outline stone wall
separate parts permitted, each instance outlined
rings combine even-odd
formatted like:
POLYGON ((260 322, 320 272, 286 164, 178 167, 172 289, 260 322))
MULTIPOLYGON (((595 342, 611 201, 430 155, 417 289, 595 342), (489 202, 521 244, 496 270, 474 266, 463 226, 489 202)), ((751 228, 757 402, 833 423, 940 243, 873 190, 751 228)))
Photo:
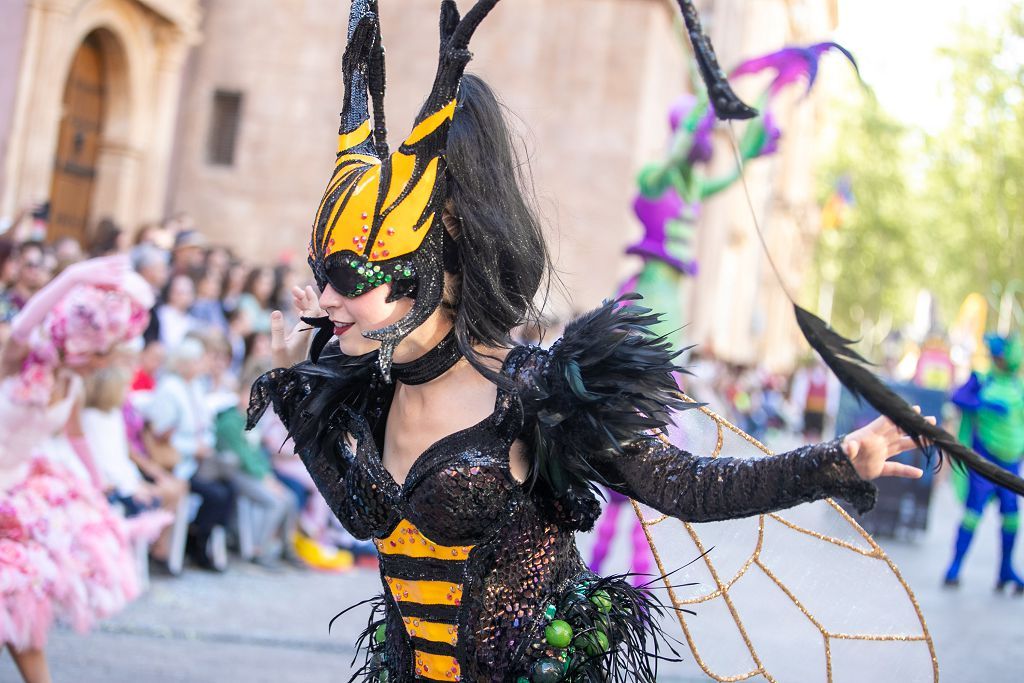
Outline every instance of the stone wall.
MULTIPOLYGON (((0 13, 0 162, 6 162, 11 141, 10 137, 19 83, 18 75, 21 68, 28 6, 28 0, 0 0, 2 9, 0 13)), ((4 187, 8 171, 8 163, 0 163, 0 188, 4 187)))
MULTIPOLYGON (((808 349, 796 326, 790 304, 769 265, 754 229, 750 203, 768 242, 768 246, 790 292, 800 301, 819 229, 816 176, 819 118, 829 114, 822 104, 822 90, 828 87, 830 68, 849 69, 839 60, 824 62, 816 93, 805 99, 797 86, 776 107, 775 113, 784 134, 778 155, 749 163, 745 180, 750 192, 749 205, 743 186, 738 184, 707 202, 698 239, 698 254, 701 270, 692 287, 692 340, 712 349, 717 356, 739 363, 763 362, 774 369, 788 369, 808 349)), ((792 44, 805 44, 828 39, 836 23, 836 2, 829 0, 715 0, 709 23, 713 40, 726 68, 750 56, 761 54, 792 44)), ((752 100, 764 82, 741 85, 740 92, 752 100)), ((732 166, 731 154, 718 154, 719 171, 732 166)), ((723 135, 719 142, 726 151, 730 143, 723 135)))

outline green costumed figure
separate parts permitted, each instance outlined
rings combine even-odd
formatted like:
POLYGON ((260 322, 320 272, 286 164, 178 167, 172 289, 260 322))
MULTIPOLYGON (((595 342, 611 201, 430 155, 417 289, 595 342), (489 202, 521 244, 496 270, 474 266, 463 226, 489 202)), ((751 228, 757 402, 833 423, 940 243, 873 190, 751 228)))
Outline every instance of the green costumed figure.
MULTIPOLYGON (((990 335, 986 340, 992 359, 992 368, 986 373, 973 372, 968 381, 953 394, 952 401, 962 410, 960 440, 1001 467, 1015 474, 1019 473, 1024 453, 1024 380, 1020 374, 1024 348, 1018 336, 1010 338, 990 335)), ((993 498, 998 498, 1002 519, 1002 554, 996 589, 1008 587, 1018 594, 1024 593, 1024 581, 1012 568, 1012 557, 1019 521, 1018 502, 1016 494, 970 471, 968 477, 964 516, 956 538, 954 556, 945 576, 946 585, 959 586, 959 572, 986 504, 993 498)))

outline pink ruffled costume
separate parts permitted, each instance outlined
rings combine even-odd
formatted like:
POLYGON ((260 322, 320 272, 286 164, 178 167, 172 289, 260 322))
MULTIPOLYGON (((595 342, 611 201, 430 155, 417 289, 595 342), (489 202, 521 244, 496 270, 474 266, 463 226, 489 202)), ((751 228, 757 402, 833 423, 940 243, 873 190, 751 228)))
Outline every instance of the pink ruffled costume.
POLYGON ((82 381, 65 367, 73 364, 74 354, 103 353, 133 336, 145 325, 146 311, 120 291, 80 285, 70 292, 32 335, 29 355, 20 374, 0 382, 0 526, 0 641, 22 651, 44 647, 49 630, 56 620, 86 632, 98 619, 115 613, 138 594, 138 581, 126 526, 93 483, 64 433, 72 412, 82 393, 82 381), (53 386, 64 385, 63 399, 52 403, 53 386))

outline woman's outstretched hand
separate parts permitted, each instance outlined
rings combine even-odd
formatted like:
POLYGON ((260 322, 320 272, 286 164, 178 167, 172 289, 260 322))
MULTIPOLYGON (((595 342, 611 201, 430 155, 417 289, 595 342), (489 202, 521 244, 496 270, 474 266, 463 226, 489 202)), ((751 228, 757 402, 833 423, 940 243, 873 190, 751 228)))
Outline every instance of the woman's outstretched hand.
POLYGON ((90 259, 73 264, 65 270, 72 285, 87 285, 115 287, 120 287, 126 279, 128 274, 132 270, 130 258, 122 253, 115 255, 90 259))
MULTIPOLYGON (((865 480, 872 480, 881 477, 919 478, 924 474, 920 468, 889 461, 895 456, 916 446, 912 439, 901 431, 892 421, 885 417, 880 417, 867 425, 847 435, 843 441, 842 447, 860 477, 865 480)), ((927 417, 928 422, 935 424, 935 417, 927 417)), ((919 413, 921 408, 914 407, 919 413)))
MULTIPOLYGON (((275 367, 290 367, 306 359, 308 352, 312 331, 308 324, 300 321, 286 334, 283 314, 279 311, 274 311, 271 316, 271 348, 275 367)), ((292 291, 294 307, 299 317, 316 318, 325 315, 319 304, 319 298, 312 286, 302 287, 294 287, 292 291)))

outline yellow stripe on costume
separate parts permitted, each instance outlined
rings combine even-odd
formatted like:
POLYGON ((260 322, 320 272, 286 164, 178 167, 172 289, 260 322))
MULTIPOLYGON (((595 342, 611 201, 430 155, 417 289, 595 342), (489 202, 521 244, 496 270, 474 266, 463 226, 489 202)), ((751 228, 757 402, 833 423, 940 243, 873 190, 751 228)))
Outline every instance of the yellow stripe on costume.
POLYGON ((458 630, 456 625, 437 622, 433 622, 411 617, 404 617, 403 620, 410 637, 417 637, 434 642, 449 644, 456 647, 458 640, 458 630))
POLYGON ((374 540, 378 550, 382 555, 401 555, 414 558, 431 558, 443 560, 466 560, 474 546, 444 546, 433 542, 427 538, 411 523, 407 520, 402 520, 387 538, 374 540))
POLYGON ((348 133, 339 135, 338 150, 339 154, 343 154, 349 150, 354 148, 366 141, 369 137, 372 131, 370 122, 368 119, 356 129, 348 133))
POLYGON ((444 122, 453 118, 454 113, 456 106, 456 100, 454 99, 446 105, 442 109, 423 120, 420 124, 416 125, 411 133, 404 142, 408 145, 413 145, 420 141, 439 128, 444 122))
POLYGON ((462 596, 462 586, 456 583, 440 581, 415 581, 399 579, 385 576, 385 580, 395 600, 399 602, 409 602, 424 605, 460 605, 462 596))
POLYGON ((443 681, 459 681, 461 677, 460 665, 453 657, 422 652, 418 650, 415 653, 415 671, 418 676, 432 680, 443 681))

